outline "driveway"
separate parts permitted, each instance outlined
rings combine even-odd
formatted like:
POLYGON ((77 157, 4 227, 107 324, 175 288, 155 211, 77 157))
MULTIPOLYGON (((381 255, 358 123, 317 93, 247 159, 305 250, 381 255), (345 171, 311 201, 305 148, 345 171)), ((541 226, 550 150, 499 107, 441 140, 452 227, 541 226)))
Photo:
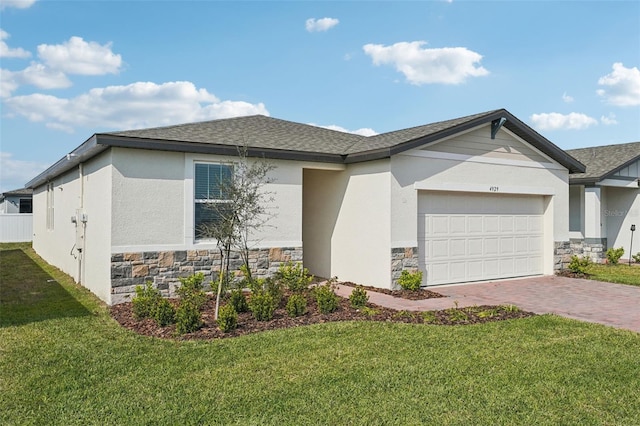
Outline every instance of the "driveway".
MULTIPOLYGON (((445 309, 456 306, 463 307, 477 305, 489 305, 512 304, 524 310, 540 314, 551 313, 570 318, 607 325, 614 327, 640 332, 640 287, 580 279, 576 279, 554 276, 543 276, 529 278, 433 287, 429 289, 448 297, 416 301, 406 300, 375 292, 368 292, 371 303, 395 309, 420 311, 445 309)), ((343 296, 349 296, 351 287, 340 286, 337 292, 343 296)))

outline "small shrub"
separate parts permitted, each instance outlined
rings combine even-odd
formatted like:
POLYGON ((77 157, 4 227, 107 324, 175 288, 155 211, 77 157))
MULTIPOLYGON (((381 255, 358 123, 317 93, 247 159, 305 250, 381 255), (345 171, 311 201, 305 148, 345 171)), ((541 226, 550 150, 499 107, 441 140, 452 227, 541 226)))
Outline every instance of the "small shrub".
POLYGON ((190 300, 181 300, 180 304, 176 311, 176 330, 178 334, 190 333, 198 330, 202 325, 202 315, 198 306, 190 300))
POLYGON ((175 292, 181 297, 181 306, 183 303, 194 305, 199 311, 203 307, 206 301, 206 295, 203 289, 204 274, 198 273, 185 278, 178 278, 182 285, 175 292))
POLYGON ((415 317, 415 313, 410 311, 404 310, 402 310, 395 313, 394 313, 393 317, 396 318, 403 318, 414 319, 415 317))
POLYGON ((609 248, 606 252, 606 256, 609 264, 613 265, 617 265, 620 259, 624 253, 624 249, 625 248, 622 247, 618 248, 609 248))
POLYGON ((278 281, 271 278, 261 279, 263 283, 263 288, 270 294, 273 299, 274 306, 277 308, 280 304, 284 295, 284 290, 282 284, 278 281))
POLYGON ((500 309, 506 312, 519 312, 520 310, 517 306, 509 304, 510 305, 500 305, 499 308, 500 309))
POLYGON ((365 315, 370 317, 378 315, 381 311, 378 309, 373 308, 365 306, 361 308, 360 312, 365 315))
POLYGON ((301 294, 295 293, 290 296, 288 301, 286 305, 286 309, 287 313, 290 317, 297 317, 305 314, 307 309, 307 299, 301 294))
POLYGON ((422 283, 423 274, 422 271, 410 272, 406 270, 403 270, 399 279, 398 278, 398 283, 402 288, 402 289, 414 291, 419 290, 422 283))
POLYGON ((139 285, 135 289, 136 296, 132 300, 132 308, 134 316, 138 319, 148 318, 153 317, 157 304, 162 298, 159 290, 153 287, 152 283, 149 280, 144 287, 139 285))
POLYGON ((464 310, 460 309, 450 308, 452 309, 447 309, 446 312, 450 321, 458 323, 461 322, 465 322, 469 319, 468 315, 464 310))
POLYGON ((339 305, 339 301, 338 297, 335 293, 333 287, 330 282, 326 284, 318 286, 314 290, 314 292, 319 312, 323 314, 328 314, 333 312, 337 309, 339 305))
POLYGON ((349 297, 349 300, 352 307, 358 309, 364 307, 368 301, 369 297, 365 289, 361 286, 356 286, 349 297))
POLYGON ((153 316, 156 322, 159 326, 164 327, 175 322, 175 317, 176 313, 175 309, 171 303, 167 299, 161 298, 158 302, 155 308, 154 314, 153 316))
POLYGON ((437 321, 436 313, 433 311, 426 311, 421 313, 424 322, 430 324, 436 323, 437 321))
POLYGON ((639 263, 640 263, 640 252, 636 254, 632 256, 632 257, 634 261, 634 262, 639 263))
POLYGON ((225 333, 232 330, 236 329, 238 320, 238 314, 234 307, 230 304, 226 304, 220 308, 217 321, 218 326, 221 331, 225 333))
POLYGON ((276 306, 273 296, 267 290, 258 290, 252 294, 248 304, 250 310, 257 321, 267 321, 272 319, 276 306))
POLYGON ((569 263, 568 268, 571 272, 578 274, 587 274, 587 268, 592 264, 591 259, 587 256, 581 258, 577 256, 573 255, 571 258, 571 262, 569 263))
POLYGON ((246 298, 241 288, 237 288, 230 291, 229 304, 235 309, 236 313, 247 312, 249 309, 246 298))
POLYGON ((290 291, 299 293, 307 290, 314 277, 309 274, 308 269, 303 267, 301 263, 293 263, 290 261, 281 265, 276 275, 276 279, 290 291))

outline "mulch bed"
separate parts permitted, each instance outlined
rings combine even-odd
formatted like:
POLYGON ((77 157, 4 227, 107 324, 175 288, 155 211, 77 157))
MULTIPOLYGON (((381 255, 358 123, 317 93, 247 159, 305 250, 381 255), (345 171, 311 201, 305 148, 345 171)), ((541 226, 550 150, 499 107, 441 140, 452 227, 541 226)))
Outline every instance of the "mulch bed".
MULTIPOLYGON (((448 309, 426 314, 419 312, 393 310, 372 304, 368 304, 366 309, 353 309, 347 299, 341 298, 338 309, 330 314, 320 314, 312 297, 307 297, 308 305, 306 314, 296 318, 289 318, 285 309, 286 294, 271 321, 257 322, 250 313, 239 313, 238 328, 226 333, 220 332, 213 318, 215 303, 213 296, 209 296, 203 311, 203 325, 201 329, 193 333, 177 336, 175 326, 160 327, 151 319, 138 320, 133 317, 131 302, 111 306, 112 316, 120 325, 137 333, 143 335, 169 339, 216 339, 240 336, 264 331, 338 321, 373 321, 444 325, 461 325, 482 323, 510 319, 523 318, 535 315, 534 313, 510 309, 503 306, 480 306, 469 308, 448 309), (455 311, 463 311, 463 315, 455 311)), ((178 300, 170 300, 175 305, 179 304, 178 300)))
POLYGON ((405 299, 410 300, 421 300, 435 298, 447 297, 440 294, 423 288, 414 291, 401 289, 399 290, 393 290, 380 288, 369 286, 361 286, 351 282, 341 282, 340 285, 344 285, 352 287, 360 286, 361 287, 368 291, 372 291, 389 295, 396 297, 405 299))
POLYGON ((574 278, 589 279, 590 275, 589 274, 577 273, 571 271, 567 269, 565 270, 556 271, 555 275, 563 277, 574 278))

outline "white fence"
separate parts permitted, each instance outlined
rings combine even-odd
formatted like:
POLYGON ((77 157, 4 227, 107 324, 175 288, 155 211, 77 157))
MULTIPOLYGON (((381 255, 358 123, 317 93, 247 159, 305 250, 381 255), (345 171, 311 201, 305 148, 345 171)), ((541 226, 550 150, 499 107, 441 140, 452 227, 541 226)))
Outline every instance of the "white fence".
POLYGON ((0 214, 0 243, 11 242, 27 242, 32 241, 33 231, 33 214, 0 214))

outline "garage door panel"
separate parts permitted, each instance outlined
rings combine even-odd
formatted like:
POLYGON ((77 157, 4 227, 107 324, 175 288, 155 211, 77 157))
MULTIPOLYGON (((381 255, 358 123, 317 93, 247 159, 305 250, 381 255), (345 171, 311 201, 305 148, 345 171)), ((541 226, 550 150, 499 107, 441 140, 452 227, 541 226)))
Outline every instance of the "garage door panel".
POLYGON ((491 194, 437 193, 426 192, 420 194, 418 215, 420 263, 427 271, 426 280, 427 285, 492 279, 539 274, 543 272, 543 198, 539 196, 508 196, 491 194))
POLYGON ((470 238, 467 240, 468 246, 468 255, 471 256, 482 256, 483 254, 483 239, 481 238, 470 238))
POLYGON ((432 249, 431 257, 434 259, 443 258, 450 258, 449 247, 450 240, 446 239, 440 239, 438 240, 433 240, 431 245, 432 249))
POLYGON ((484 255, 487 256, 495 256, 499 254, 499 239, 496 237, 488 237, 484 239, 484 255))
POLYGON ((449 256, 454 258, 463 257, 467 254, 466 245, 467 247, 467 241, 464 239, 450 239, 450 245, 449 256))
POLYGON ((467 225, 468 233, 471 234, 479 234, 483 233, 483 217, 481 216, 467 216, 467 225))

